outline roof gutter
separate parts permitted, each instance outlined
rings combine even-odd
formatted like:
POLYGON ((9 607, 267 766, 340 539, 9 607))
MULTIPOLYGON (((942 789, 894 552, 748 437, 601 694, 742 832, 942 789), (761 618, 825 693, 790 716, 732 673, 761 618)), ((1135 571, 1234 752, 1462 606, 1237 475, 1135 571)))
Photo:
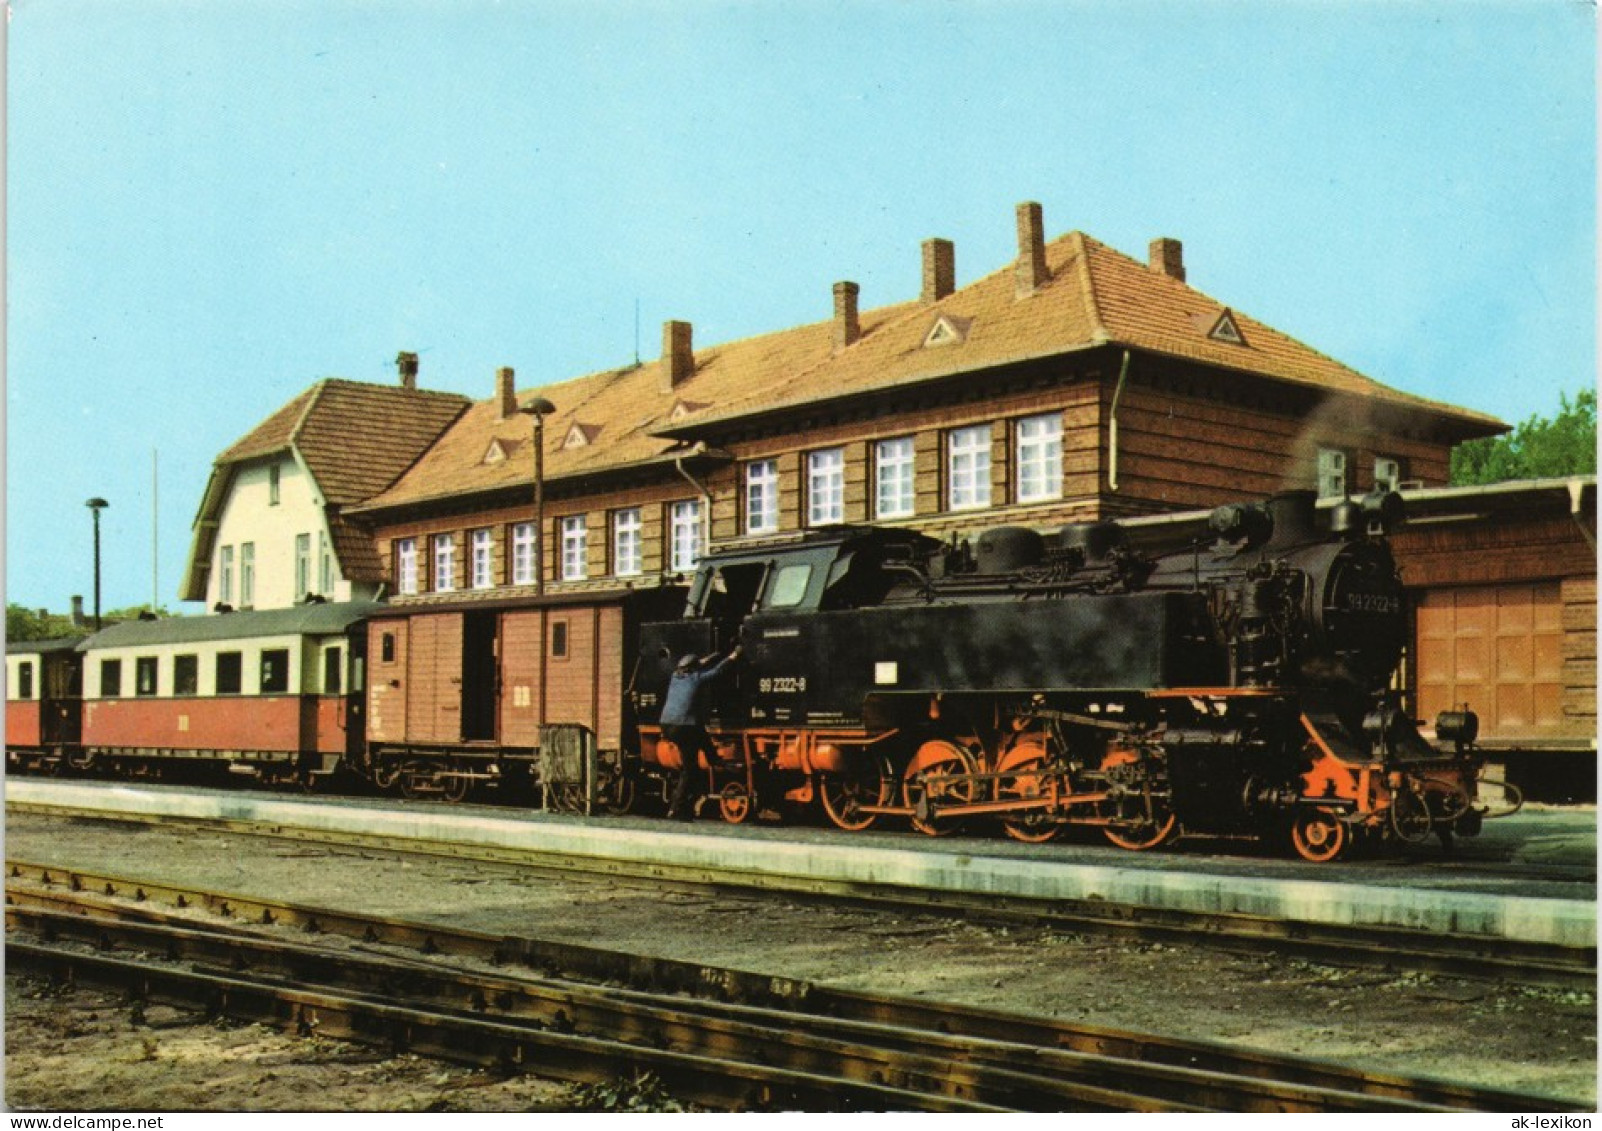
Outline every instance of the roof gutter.
POLYGON ((713 503, 713 497, 711 491, 688 471, 685 465, 686 458, 694 458, 708 454, 708 446, 703 440, 695 444, 690 451, 676 455, 673 461, 675 469, 699 494, 706 504, 701 509, 700 521, 701 529, 700 544, 703 548, 703 554, 711 545, 711 514, 713 503))
POLYGON ((1114 492, 1118 491, 1118 408, 1127 380, 1130 361, 1130 350, 1126 348, 1123 352, 1123 358, 1109 413, 1109 449, 1108 490, 1114 492))
POLYGON ((1582 519, 1582 502, 1586 481, 1576 478, 1568 480, 1567 487, 1570 500, 1570 509, 1571 517, 1578 531, 1594 556, 1597 552, 1597 542, 1593 531, 1587 529, 1582 519))

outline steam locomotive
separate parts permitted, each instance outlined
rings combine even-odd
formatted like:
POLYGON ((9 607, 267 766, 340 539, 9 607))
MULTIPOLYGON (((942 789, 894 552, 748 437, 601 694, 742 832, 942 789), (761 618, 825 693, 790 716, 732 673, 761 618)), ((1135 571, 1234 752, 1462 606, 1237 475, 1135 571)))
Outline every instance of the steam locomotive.
POLYGON ((674 777, 684 757, 657 724, 667 685, 679 658, 743 647, 734 677, 722 682, 711 729, 723 760, 704 769, 725 821, 815 807, 843 830, 899 819, 932 836, 998 822, 1011 838, 1038 843, 1084 827, 1129 850, 1153 849, 1181 834, 1286 838, 1306 860, 1333 861, 1358 839, 1414 843, 1476 834, 1490 810, 1479 802, 1475 715, 1465 709, 1440 715, 1427 742, 1391 685, 1407 638, 1408 604, 1385 535, 1401 518, 1399 497, 1379 494, 1320 513, 1309 491, 1214 510, 1207 535, 1157 552, 1138 552, 1117 523, 1073 524, 1051 535, 1005 526, 965 543, 903 529, 838 527, 705 556, 689 585, 478 601, 460 606, 322 605, 115 625, 81 641, 7 645, 8 767, 143 777, 201 768, 301 788, 353 781, 413 798, 459 801, 474 791, 576 811, 624 811, 674 777))
POLYGON ((715 734, 729 761, 713 769, 725 818, 740 820, 777 798, 818 801, 835 825, 861 830, 884 818, 905 818, 923 832, 940 836, 979 818, 999 819, 1008 835, 1026 842, 1048 841, 1074 826, 1091 826, 1124 849, 1154 849, 1180 832, 1255 837, 1284 835, 1308 861, 1332 861, 1359 837, 1408 842, 1475 835, 1487 810, 1477 805, 1476 717, 1467 710, 1444 713, 1434 724, 1441 751, 1425 740, 1390 686, 1407 638, 1407 601, 1384 535, 1401 519, 1401 498, 1388 493, 1336 505, 1321 525, 1312 492, 1293 492, 1260 504, 1223 506, 1212 512, 1208 537, 1161 555, 1136 554, 1116 523, 1074 524, 1049 537, 1025 528, 996 528, 970 546, 905 531, 864 528, 821 531, 790 547, 716 554, 700 564, 683 619, 642 626, 638 700, 642 763, 664 772, 681 766, 681 754, 654 723, 676 658, 743 645, 740 679, 723 694, 715 734))

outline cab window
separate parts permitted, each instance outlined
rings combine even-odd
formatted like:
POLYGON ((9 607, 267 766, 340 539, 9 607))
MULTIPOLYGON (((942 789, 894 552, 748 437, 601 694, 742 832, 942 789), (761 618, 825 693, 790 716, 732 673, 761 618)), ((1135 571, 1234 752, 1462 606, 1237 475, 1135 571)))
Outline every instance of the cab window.
POLYGON ((811 578, 812 566, 807 563, 794 563, 779 568, 770 586, 764 603, 766 608, 790 608, 801 604, 805 598, 811 578))

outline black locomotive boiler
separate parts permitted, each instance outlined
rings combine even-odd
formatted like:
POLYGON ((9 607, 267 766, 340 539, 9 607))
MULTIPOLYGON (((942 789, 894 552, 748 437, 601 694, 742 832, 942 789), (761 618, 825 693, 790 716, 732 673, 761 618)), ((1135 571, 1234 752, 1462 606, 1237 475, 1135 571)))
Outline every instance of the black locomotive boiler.
POLYGON ((643 626, 637 683, 642 762, 663 772, 678 767, 680 754, 653 724, 676 658, 743 645, 739 676, 724 686, 713 733, 730 760, 714 772, 724 817, 740 821, 762 807, 817 799, 836 825, 858 830, 895 815, 936 836, 978 818, 995 818, 1018 840, 1045 841, 1073 826, 1092 826, 1126 849, 1150 849, 1182 833, 1286 837, 1307 860, 1332 861, 1358 837, 1414 842, 1477 833, 1485 810, 1476 803, 1475 715, 1465 710, 1435 720, 1436 747, 1424 739, 1391 686, 1406 640, 1408 607, 1385 534, 1402 516, 1394 493, 1340 503, 1321 516, 1311 492, 1293 492, 1260 504, 1222 506, 1212 513, 1209 535, 1159 553, 1136 553, 1116 523, 1073 525, 1052 536, 1005 526, 968 543, 943 543, 912 531, 853 526, 817 531, 792 544, 713 554, 700 563, 682 619, 643 626))

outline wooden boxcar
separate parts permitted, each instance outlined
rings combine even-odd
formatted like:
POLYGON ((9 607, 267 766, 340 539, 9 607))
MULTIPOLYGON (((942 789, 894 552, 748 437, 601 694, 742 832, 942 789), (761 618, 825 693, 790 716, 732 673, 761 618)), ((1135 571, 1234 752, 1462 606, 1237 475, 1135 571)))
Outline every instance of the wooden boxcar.
POLYGON ((676 616, 683 610, 684 589, 666 587, 612 590, 536 598, 385 607, 367 625, 371 675, 367 709, 369 766, 375 782, 409 796, 437 795, 456 800, 475 784, 526 786, 538 781, 540 757, 549 730, 556 726, 584 728, 602 755, 633 754, 636 739, 630 696, 641 621, 676 616))

